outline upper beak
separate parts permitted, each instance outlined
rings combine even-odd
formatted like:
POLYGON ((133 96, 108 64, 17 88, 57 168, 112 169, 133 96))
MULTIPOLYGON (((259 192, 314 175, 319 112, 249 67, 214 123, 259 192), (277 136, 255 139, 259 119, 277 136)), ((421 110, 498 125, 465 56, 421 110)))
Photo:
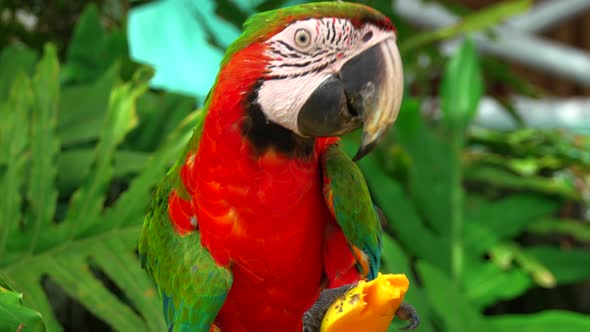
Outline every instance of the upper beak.
POLYGON ((359 128, 362 124, 363 130, 361 144, 357 153, 353 159, 358 160, 371 151, 384 137, 396 119, 400 108, 403 91, 403 79, 402 64, 393 33, 390 37, 385 39, 352 58, 343 65, 338 74, 328 77, 311 95, 302 108, 298 116, 298 128, 301 134, 307 136, 340 136, 359 128))

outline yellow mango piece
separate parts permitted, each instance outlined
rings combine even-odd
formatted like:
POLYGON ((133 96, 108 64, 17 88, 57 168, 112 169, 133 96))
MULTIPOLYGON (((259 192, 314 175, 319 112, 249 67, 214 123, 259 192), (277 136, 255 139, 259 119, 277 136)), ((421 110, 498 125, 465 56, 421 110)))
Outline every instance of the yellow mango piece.
POLYGON ((321 332, 355 332, 359 331, 386 332, 390 324, 409 287, 409 282, 407 278, 404 274, 383 274, 379 273, 376 279, 369 281, 360 281, 357 286, 350 290, 342 297, 337 299, 331 306, 326 313, 322 322, 321 328, 321 332))

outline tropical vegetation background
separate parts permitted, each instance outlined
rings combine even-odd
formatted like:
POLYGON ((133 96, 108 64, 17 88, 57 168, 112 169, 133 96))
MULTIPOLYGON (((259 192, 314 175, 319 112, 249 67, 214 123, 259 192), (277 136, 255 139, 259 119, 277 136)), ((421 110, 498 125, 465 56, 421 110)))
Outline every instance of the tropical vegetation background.
MULTIPOLYGON (((81 1, 71 0, 0 2, 0 295, 0 331, 165 331, 158 294, 137 260, 135 245, 151 190, 178 153, 201 114, 197 110, 211 83, 224 49, 237 36, 241 23, 252 13, 303 1, 267 0, 182 0, 161 2, 122 0, 81 1)), ((389 219, 383 250, 383 271, 407 274, 412 284, 406 300, 417 308, 423 321, 418 331, 482 331, 523 332, 590 331, 590 214, 590 130, 542 129, 527 125, 509 95, 516 94, 538 99, 565 94, 547 81, 560 81, 550 76, 540 81, 506 61, 478 52, 470 36, 476 33, 494 34, 492 27, 529 9, 530 1, 505 1, 474 10, 467 1, 441 2, 442 7, 461 18, 456 25, 432 31, 420 29, 394 11, 391 1, 365 0, 391 17, 397 26, 407 84, 402 111, 391 135, 375 153, 360 162, 375 199, 389 219), (508 130, 477 125, 472 122, 483 95, 498 97, 505 113, 516 125, 508 130), (451 52, 442 52, 440 46, 453 38, 465 36, 451 52)), ((344 142, 352 153, 359 140, 353 135, 344 142)), ((565 95, 589 93, 587 88, 574 87, 565 95)))

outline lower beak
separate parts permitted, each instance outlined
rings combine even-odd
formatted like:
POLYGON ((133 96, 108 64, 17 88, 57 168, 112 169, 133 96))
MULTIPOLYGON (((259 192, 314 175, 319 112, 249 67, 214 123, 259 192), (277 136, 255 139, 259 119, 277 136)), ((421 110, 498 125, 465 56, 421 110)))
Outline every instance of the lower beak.
POLYGON ((298 116, 298 128, 301 134, 307 136, 340 136, 350 132, 362 126, 363 130, 361 142, 358 152, 353 159, 358 160, 371 151, 384 137, 397 118, 403 93, 403 76, 401 60, 393 35, 386 39, 357 55, 343 65, 338 75, 329 76, 313 93, 305 103, 298 116))

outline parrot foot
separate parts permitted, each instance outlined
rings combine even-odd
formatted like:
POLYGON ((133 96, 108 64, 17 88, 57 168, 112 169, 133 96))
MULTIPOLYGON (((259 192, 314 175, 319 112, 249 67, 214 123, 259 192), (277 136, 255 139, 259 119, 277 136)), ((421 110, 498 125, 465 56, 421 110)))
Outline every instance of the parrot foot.
POLYGON ((327 311, 334 302, 340 297, 345 295, 347 291, 356 286, 356 282, 355 284, 350 284, 335 288, 325 289, 321 292, 317 301, 313 304, 311 308, 306 311, 303 316, 303 332, 319 332, 320 330, 323 319, 327 311))
POLYGON ((419 325, 420 321, 418 313, 414 307, 406 303, 402 303, 397 310, 395 314, 397 318, 401 320, 410 321, 409 325, 401 328, 401 330, 414 330, 419 325))

